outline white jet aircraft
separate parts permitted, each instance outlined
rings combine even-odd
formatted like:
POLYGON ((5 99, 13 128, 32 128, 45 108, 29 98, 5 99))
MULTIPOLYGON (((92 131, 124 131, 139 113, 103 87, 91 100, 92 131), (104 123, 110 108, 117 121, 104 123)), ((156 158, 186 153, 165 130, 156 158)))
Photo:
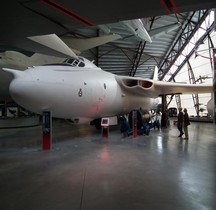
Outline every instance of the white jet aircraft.
POLYGON ((9 88, 12 98, 20 105, 30 111, 40 114, 46 110, 51 111, 53 117, 69 119, 77 123, 86 123, 102 117, 107 117, 116 116, 124 114, 128 114, 131 110, 143 108, 148 110, 157 105, 156 101, 161 94, 206 93, 212 92, 212 85, 195 85, 175 83, 151 80, 138 77, 120 76, 104 71, 85 58, 78 56, 76 58, 68 59, 63 63, 59 64, 46 65, 30 68, 24 71, 20 71, 12 69, 4 68, 4 70, 13 74, 14 78, 11 83, 9 88))

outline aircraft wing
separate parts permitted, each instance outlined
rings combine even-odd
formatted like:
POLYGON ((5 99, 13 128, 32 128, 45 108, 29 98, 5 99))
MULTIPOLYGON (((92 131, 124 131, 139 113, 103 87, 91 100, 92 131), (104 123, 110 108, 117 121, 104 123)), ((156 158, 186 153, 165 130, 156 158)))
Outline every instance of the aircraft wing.
POLYGON ((40 44, 56 51, 60 53, 64 56, 77 58, 76 54, 55 34, 49 34, 47 35, 43 35, 27 37, 31 40, 40 44))
POLYGON ((99 25, 98 26, 105 34, 109 34, 114 30, 115 32, 115 28, 119 28, 119 27, 123 29, 128 31, 140 41, 147 41, 151 43, 152 42, 151 38, 144 25, 141 19, 132 19, 134 20, 130 20, 120 21, 116 23, 107 24, 99 25))
POLYGON ((116 79, 119 84, 125 92, 125 94, 129 93, 134 94, 145 96, 145 97, 156 98, 161 95, 182 94, 191 94, 206 93, 210 93, 214 90, 212 85, 202 84, 188 84, 172 82, 157 81, 153 80, 149 80, 141 78, 122 76, 116 76, 116 79))
POLYGON ((122 38, 120 35, 116 34, 111 34, 109 35, 105 35, 97 37, 82 39, 78 39, 72 38, 68 36, 63 37, 61 38, 66 44, 69 47, 77 54, 86 50, 99 46, 122 38))
MULTIPOLYGON (((67 36, 60 38, 55 34, 49 34, 45 35, 33 36, 27 38, 35 42, 59 53, 59 56, 66 57, 72 57, 77 58, 76 54, 80 54, 80 52, 93 48, 97 46, 105 44, 109 42, 114 41, 121 38, 121 36, 117 34, 112 34, 108 35, 85 39, 77 39, 67 36)), ((36 49, 35 52, 37 52, 36 49)))

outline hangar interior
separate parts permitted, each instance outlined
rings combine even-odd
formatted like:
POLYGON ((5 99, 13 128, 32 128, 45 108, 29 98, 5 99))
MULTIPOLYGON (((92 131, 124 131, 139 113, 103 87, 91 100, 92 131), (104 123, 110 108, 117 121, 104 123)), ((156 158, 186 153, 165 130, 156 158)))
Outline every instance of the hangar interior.
MULTIPOLYGON (((158 79, 163 81, 186 82, 191 84, 207 82, 208 83, 212 81, 213 68, 211 60, 213 55, 212 51, 215 47, 214 16, 214 9, 205 9, 196 11, 142 18, 141 20, 147 31, 152 32, 152 42, 145 41, 134 35, 121 22, 108 24, 104 25, 109 28, 111 34, 118 34, 121 38, 88 50, 81 51, 80 55, 87 58, 106 71, 119 75, 132 76, 152 79, 155 69, 158 68, 158 79), (196 63, 207 63, 210 65, 202 67, 208 69, 208 73, 205 71, 197 73, 194 69, 195 68, 191 62, 191 58, 196 58, 196 63), (184 81, 176 75, 180 72, 187 71, 187 74, 184 74, 184 81), (207 43, 206 48, 202 48, 203 42, 207 43)), ((1 38, 6 43, 1 44, 1 67, 7 66, 12 68, 21 69, 26 69, 30 66, 40 65, 50 63, 63 62, 64 58, 56 56, 56 53, 51 50, 48 52, 40 47, 38 51, 44 53, 48 56, 38 58, 35 60, 32 55, 34 54, 34 43, 29 43, 23 40, 24 45, 20 46, 20 39, 15 43, 5 40, 4 33, 1 38), (55 55, 55 57, 50 57, 48 54, 55 55)), ((76 39, 75 41, 107 35, 99 26, 69 28, 66 32, 58 35, 64 40, 76 39)), ((2 85, 1 92, 1 116, 13 115, 6 110, 8 106, 10 111, 15 105, 11 99, 8 91, 11 78, 10 74, 1 73, 0 81, 2 85)), ((192 95, 193 107, 191 109, 195 116, 200 116, 200 104, 206 105, 211 96, 204 103, 200 103, 198 95, 192 95)), ((176 108, 181 107, 181 95, 167 96, 168 106, 171 101, 176 108)))
MULTIPOLYGON (((198 117, 198 121, 191 117, 191 124, 189 128, 189 141, 179 137, 175 118, 170 117, 169 125, 158 129, 152 128, 149 134, 123 137, 118 126, 110 126, 109 135, 104 138, 103 133, 88 125, 81 125, 71 124, 68 120, 55 119, 52 123, 52 148, 49 152, 41 150, 42 134, 43 130, 39 116, 22 108, 12 100, 9 91, 9 84, 12 79, 11 75, 1 71, 0 76, 0 166, 0 209, 98 209, 102 210, 109 209, 206 209, 216 209, 215 194, 215 159, 216 145, 215 138, 216 134, 213 116, 207 113, 207 103, 212 98, 211 94, 202 95, 195 94, 185 99, 183 95, 172 95, 166 96, 166 107, 181 107, 188 108, 193 115, 198 117)), ((72 6, 65 0, 51 1, 47 0, 35 1, 21 1, 13 1, 13 7, 7 2, 0 9, 0 17, 3 23, 0 38, 0 69, 7 67, 23 70, 31 66, 61 62, 68 58, 59 51, 44 47, 25 38, 38 35, 54 33, 68 44, 75 39, 75 44, 80 40, 111 35, 111 41, 93 48, 81 51, 79 55, 87 58, 106 71, 119 75, 152 79, 155 71, 158 70, 158 80, 172 82, 184 82, 191 84, 212 83, 215 68, 212 62, 214 58, 212 50, 216 46, 215 23, 215 2, 211 1, 202 2, 186 1, 153 1, 147 5, 141 1, 136 1, 138 6, 134 7, 132 3, 111 1, 102 3, 95 1, 83 6, 83 2, 76 1, 72 6), (134 34, 124 21, 137 19, 138 17, 151 37, 152 42, 142 40, 134 34), (35 52, 40 56, 34 59, 35 52), (115 40, 116 35, 121 37, 115 40)))

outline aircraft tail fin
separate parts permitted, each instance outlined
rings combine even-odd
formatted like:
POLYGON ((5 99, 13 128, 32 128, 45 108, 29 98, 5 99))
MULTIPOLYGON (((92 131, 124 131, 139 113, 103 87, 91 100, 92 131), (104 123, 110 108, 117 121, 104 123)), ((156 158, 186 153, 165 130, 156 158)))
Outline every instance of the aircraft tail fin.
MULTIPOLYGON (((52 63, 62 63, 65 59, 65 58, 53 56, 45 55, 46 54, 35 53, 31 56, 30 57, 23 54, 19 52, 13 51, 5 51, 5 52, 0 54, 3 60, 12 64, 14 65, 16 69, 26 69, 31 66, 35 66, 47 64, 52 63)), ((13 66, 12 68, 14 68, 13 66)))

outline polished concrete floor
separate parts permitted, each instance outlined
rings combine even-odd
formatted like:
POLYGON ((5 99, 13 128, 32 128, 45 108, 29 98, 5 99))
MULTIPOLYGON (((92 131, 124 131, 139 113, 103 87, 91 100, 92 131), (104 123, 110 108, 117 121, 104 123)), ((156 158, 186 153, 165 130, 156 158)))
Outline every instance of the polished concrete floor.
POLYGON ((41 151, 41 126, 16 129, 0 129, 0 210, 106 210, 208 210, 216 210, 216 126, 211 123, 204 123, 192 122, 189 128, 189 141, 177 137, 179 133, 173 123, 167 128, 151 131, 149 136, 138 136, 135 140, 132 136, 122 138, 118 128, 110 129, 109 139, 102 138, 100 133, 90 126, 75 126, 57 120, 53 124, 53 143, 51 151, 41 151))

